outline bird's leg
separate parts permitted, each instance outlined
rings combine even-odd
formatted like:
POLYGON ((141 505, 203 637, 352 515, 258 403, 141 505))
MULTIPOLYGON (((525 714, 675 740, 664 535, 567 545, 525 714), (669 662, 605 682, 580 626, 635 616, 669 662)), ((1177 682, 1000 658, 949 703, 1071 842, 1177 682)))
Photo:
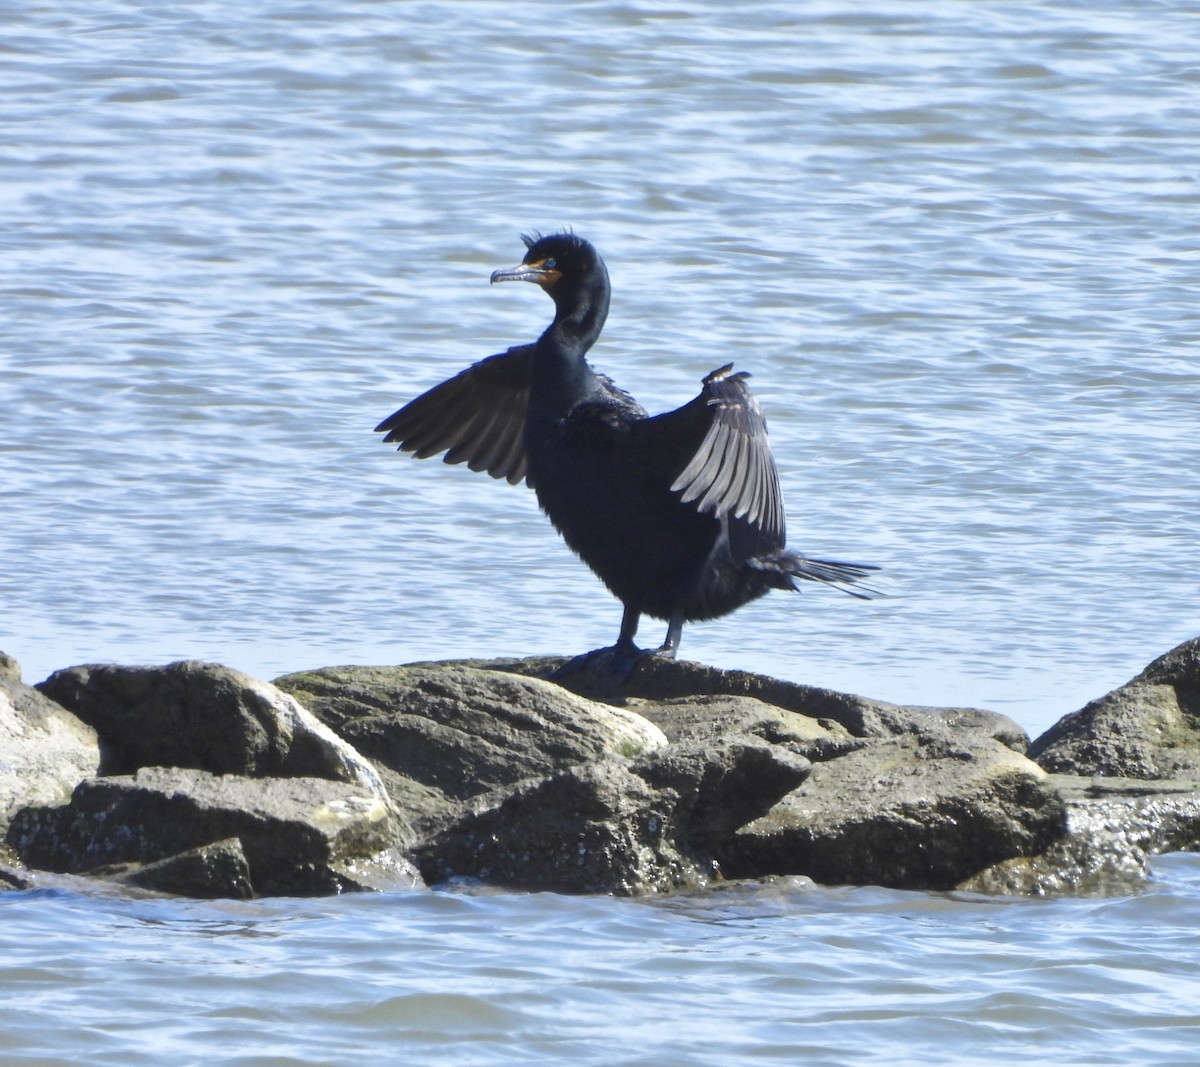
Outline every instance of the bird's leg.
POLYGON ((683 620, 682 613, 675 611, 669 618, 667 634, 663 644, 654 653, 662 658, 674 659, 681 639, 683 620))
POLYGON ((616 644, 609 650, 612 654, 614 670, 625 678, 631 673, 644 652, 636 644, 634 640, 639 626, 641 611, 626 604, 624 611, 619 635, 616 644))
POLYGON ((617 642, 613 647, 614 652, 624 655, 639 655, 641 650, 637 648, 634 640, 639 626, 640 618, 640 611, 628 605, 625 605, 620 631, 617 642))

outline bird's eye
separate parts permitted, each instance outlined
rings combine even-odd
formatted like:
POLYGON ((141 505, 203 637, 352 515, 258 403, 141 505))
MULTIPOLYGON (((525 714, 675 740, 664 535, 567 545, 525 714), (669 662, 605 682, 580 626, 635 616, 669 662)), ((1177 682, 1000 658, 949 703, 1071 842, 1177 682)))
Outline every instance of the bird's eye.
POLYGON ((551 270, 556 267, 556 263, 555 259, 551 257, 544 260, 541 267, 546 270, 551 270))

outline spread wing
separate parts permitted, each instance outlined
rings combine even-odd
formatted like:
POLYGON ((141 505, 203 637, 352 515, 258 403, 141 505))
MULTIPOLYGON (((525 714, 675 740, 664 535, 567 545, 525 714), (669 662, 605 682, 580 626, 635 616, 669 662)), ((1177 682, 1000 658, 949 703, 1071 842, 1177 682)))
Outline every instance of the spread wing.
POLYGON ((787 540, 782 494, 767 435, 766 422, 759 405, 746 385, 747 372, 733 372, 731 363, 704 377, 701 395, 685 406, 648 421, 659 425, 666 436, 695 442, 694 452, 688 454, 670 487, 686 503, 694 503, 699 511, 743 520, 781 547, 787 540))
POLYGON ((416 458, 427 458, 445 451, 445 463, 466 463, 471 470, 482 471, 515 484, 527 477, 527 457, 522 439, 529 397, 533 346, 524 346, 484 359, 421 395, 376 426, 376 432, 387 432, 384 442, 397 443, 399 450, 413 453, 416 458))

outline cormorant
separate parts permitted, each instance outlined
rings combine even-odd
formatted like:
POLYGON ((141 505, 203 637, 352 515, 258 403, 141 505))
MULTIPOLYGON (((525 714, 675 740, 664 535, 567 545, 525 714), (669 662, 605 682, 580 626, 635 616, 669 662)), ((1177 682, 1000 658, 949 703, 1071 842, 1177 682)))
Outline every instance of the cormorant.
POLYGON ((774 589, 797 589, 795 579, 823 582, 865 599, 873 590, 850 587, 876 567, 807 558, 785 550, 785 522, 782 496, 761 409, 746 385, 747 373, 728 364, 705 376, 699 396, 679 409, 651 417, 630 395, 593 370, 585 358, 604 326, 610 299, 609 275, 590 242, 569 233, 521 235, 528 251, 518 266, 492 273, 491 282, 522 280, 540 285, 555 303, 555 318, 537 341, 484 359, 415 399, 375 427, 402 450, 424 459, 445 452, 444 459, 513 483, 525 480, 562 537, 625 606, 617 644, 610 649, 619 667, 630 669, 643 652, 633 643, 642 613, 668 622, 667 638, 656 654, 674 658, 684 622, 720 617, 774 589))

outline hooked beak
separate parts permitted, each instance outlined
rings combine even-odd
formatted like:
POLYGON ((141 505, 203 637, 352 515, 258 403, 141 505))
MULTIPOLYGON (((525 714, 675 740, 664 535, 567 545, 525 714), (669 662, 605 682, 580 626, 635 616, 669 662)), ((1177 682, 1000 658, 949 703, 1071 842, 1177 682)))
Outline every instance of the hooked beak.
POLYGON ((533 282, 547 288, 555 283, 560 277, 560 272, 555 269, 546 267, 540 262, 533 263, 522 263, 512 268, 498 270, 492 273, 490 280, 492 284, 502 281, 526 281, 533 282))

